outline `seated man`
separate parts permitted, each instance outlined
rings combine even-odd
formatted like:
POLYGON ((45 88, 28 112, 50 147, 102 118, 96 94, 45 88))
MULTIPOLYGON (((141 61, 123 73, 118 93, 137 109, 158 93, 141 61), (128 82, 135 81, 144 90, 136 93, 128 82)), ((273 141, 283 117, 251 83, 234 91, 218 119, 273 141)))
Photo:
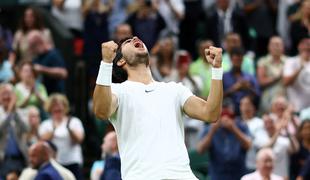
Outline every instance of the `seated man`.
POLYGON ((37 175, 35 176, 34 180, 63 180, 63 179, 57 171, 52 165, 50 159, 49 148, 46 144, 45 142, 39 142, 37 143, 32 145, 29 149, 29 158, 31 166, 33 169, 37 169, 38 171, 37 175))
POLYGON ((248 174, 242 177, 241 180, 258 180, 262 179, 275 180, 284 180, 283 177, 281 177, 272 173, 273 169, 274 157, 275 159, 272 149, 268 148, 263 148, 257 153, 256 160, 256 164, 257 168, 255 172, 248 174))

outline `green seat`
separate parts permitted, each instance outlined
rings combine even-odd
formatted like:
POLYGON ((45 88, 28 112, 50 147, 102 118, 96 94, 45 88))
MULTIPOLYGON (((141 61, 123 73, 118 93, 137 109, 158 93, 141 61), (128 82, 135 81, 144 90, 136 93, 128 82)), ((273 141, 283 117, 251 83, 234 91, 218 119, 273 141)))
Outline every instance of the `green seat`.
POLYGON ((195 175, 201 180, 201 179, 199 178, 203 178, 202 180, 205 180, 208 174, 208 166, 209 158, 208 153, 200 154, 195 150, 197 149, 192 149, 188 151, 189 155, 190 163, 191 168, 195 175))

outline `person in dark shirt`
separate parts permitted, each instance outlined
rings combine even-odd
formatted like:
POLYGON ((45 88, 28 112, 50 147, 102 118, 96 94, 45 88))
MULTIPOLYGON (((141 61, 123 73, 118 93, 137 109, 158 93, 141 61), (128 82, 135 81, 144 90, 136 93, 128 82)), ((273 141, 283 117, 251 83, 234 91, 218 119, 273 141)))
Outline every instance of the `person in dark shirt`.
POLYGON ((148 49, 152 49, 158 39, 159 36, 161 32, 166 26, 166 24, 163 18, 159 13, 155 7, 153 7, 152 2, 149 0, 143 0, 139 2, 139 4, 140 8, 135 12, 130 15, 126 21, 132 28, 134 34, 140 37, 141 39, 145 44, 148 49))
POLYGON ((210 163, 208 167, 208 171, 210 175, 210 180, 240 180, 241 177, 247 173, 245 161, 247 151, 251 146, 250 133, 246 124, 235 117, 234 110, 232 103, 227 100, 224 100, 222 114, 219 120, 215 124, 207 125, 204 131, 202 140, 198 144, 197 149, 198 153, 203 153, 207 150, 210 156, 210 163))
POLYGON ((241 66, 243 58, 244 52, 242 48, 235 48, 231 51, 230 55, 232 66, 231 70, 223 75, 223 77, 224 97, 231 98, 234 104, 236 114, 239 115, 239 107, 241 99, 245 96, 249 95, 253 97, 256 104, 257 104, 258 98, 260 94, 260 90, 259 87, 258 82, 254 76, 244 72, 241 70, 241 66))
POLYGON ((52 48, 44 39, 42 34, 38 31, 34 31, 36 30, 30 32, 28 36, 29 46, 30 51, 37 57, 33 59, 35 71, 40 75, 41 75, 42 81, 45 86, 47 90, 48 94, 54 93, 55 92, 64 93, 65 90, 64 81, 67 77, 68 73, 65 67, 65 63, 63 58, 58 50, 52 48))

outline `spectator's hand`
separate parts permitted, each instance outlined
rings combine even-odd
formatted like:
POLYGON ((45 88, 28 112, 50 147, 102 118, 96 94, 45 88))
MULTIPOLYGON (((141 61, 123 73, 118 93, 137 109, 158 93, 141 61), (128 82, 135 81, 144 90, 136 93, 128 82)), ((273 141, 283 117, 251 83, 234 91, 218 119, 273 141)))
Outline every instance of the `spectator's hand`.
POLYGON ((104 62, 108 63, 112 63, 114 58, 115 58, 116 54, 116 49, 117 51, 118 46, 114 41, 110 41, 108 42, 102 43, 101 48, 102 46, 102 58, 104 62))
POLYGON ((222 48, 218 48, 213 46, 208 47, 210 48, 205 49, 205 54, 207 61, 213 66, 211 67, 218 68, 222 67, 222 48))
POLYGON ((234 85, 233 83, 232 90, 235 91, 233 92, 238 91, 242 89, 242 82, 241 81, 237 81, 234 85))
POLYGON ((221 119, 221 123, 222 127, 231 131, 232 131, 235 125, 234 120, 230 118, 227 116, 223 116, 221 119))
POLYGON ((251 83, 245 80, 242 80, 241 83, 241 89, 246 90, 252 89, 251 88, 251 83))
POLYGON ((34 64, 34 70, 39 73, 43 72, 44 68, 45 67, 39 64, 34 64))
POLYGON ((217 130, 221 125, 221 117, 219 120, 211 125, 214 130, 217 130))

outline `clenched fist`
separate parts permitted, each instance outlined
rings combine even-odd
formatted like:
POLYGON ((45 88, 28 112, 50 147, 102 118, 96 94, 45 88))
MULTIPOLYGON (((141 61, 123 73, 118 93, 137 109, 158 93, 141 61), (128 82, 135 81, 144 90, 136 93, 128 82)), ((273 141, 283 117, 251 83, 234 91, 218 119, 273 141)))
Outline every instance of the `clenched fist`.
POLYGON ((222 48, 218 48, 213 46, 208 47, 210 48, 205 49, 205 54, 207 61, 213 66, 211 67, 218 68, 222 67, 222 48))
POLYGON ((108 63, 112 63, 112 62, 116 55, 116 51, 118 47, 118 45, 113 41, 107 41, 109 42, 102 43, 101 48, 102 46, 102 58, 104 62, 108 63))

